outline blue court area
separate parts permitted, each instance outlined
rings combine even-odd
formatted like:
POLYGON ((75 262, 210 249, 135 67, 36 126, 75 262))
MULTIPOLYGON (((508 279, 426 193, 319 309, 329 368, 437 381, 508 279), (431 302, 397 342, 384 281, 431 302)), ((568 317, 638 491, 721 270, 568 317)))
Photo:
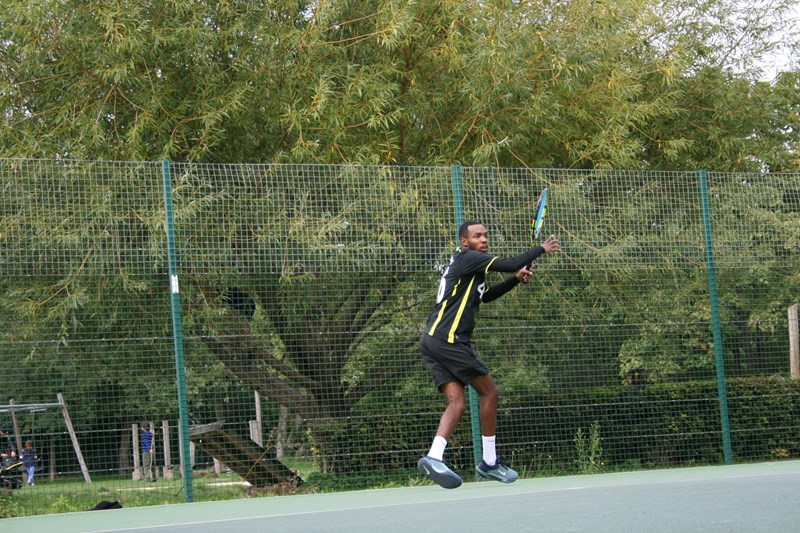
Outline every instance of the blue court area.
POLYGON ((147 531, 152 532, 227 532, 260 531, 291 532, 449 532, 453 531, 620 532, 783 532, 800 530, 800 506, 797 502, 800 485, 800 461, 781 462, 518 480, 509 486, 494 482, 471 482, 451 491, 431 486, 260 498, 241 500, 86 512, 0 520, 2 533, 93 532, 147 531))

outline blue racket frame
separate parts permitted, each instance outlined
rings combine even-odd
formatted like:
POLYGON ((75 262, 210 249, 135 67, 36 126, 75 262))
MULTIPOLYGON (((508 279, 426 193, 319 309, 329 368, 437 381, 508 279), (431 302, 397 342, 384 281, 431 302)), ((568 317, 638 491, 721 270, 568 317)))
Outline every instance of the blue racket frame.
POLYGON ((537 201, 537 210, 535 218, 532 225, 534 241, 539 236, 546 213, 546 207, 548 196, 548 189, 544 187, 537 201))

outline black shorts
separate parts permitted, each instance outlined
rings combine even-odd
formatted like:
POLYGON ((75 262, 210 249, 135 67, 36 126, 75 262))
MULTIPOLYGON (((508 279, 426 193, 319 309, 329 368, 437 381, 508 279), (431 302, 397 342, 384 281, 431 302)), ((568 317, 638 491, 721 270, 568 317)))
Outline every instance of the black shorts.
POLYGON ((440 389, 444 384, 455 381, 468 385, 477 377, 489 374, 489 369, 478 355, 477 351, 472 343, 456 343, 452 344, 426 334, 422 334, 420 340, 420 349, 424 363, 432 374, 436 387, 440 389))

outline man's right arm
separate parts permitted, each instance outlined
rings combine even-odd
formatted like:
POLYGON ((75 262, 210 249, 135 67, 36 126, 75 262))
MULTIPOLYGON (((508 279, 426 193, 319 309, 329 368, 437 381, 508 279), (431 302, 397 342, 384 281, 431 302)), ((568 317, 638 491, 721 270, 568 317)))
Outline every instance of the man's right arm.
POLYGON ((526 252, 509 259, 497 259, 490 265, 489 270, 504 272, 515 272, 524 266, 531 265, 535 259, 545 253, 560 252, 560 245, 557 238, 551 234, 543 243, 526 252))
POLYGON ((545 249, 541 246, 536 245, 536 247, 523 253, 517 255, 511 258, 498 258, 489 266, 488 270, 498 272, 516 272, 523 267, 529 265, 540 256, 545 253, 545 249))

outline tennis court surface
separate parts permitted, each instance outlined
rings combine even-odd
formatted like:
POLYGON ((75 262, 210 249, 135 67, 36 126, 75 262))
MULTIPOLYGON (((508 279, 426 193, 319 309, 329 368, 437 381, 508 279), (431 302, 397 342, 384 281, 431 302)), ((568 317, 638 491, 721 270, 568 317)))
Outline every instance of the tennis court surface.
POLYGON ((228 532, 257 531, 294 532, 448 532, 452 531, 621 532, 780 532, 800 530, 800 505, 796 502, 800 482, 800 461, 781 462, 531 479, 523 479, 508 485, 492 482, 473 482, 451 491, 432 486, 273 497, 49 515, 0 520, 0 530, 7 533, 147 531, 152 532, 228 532))

